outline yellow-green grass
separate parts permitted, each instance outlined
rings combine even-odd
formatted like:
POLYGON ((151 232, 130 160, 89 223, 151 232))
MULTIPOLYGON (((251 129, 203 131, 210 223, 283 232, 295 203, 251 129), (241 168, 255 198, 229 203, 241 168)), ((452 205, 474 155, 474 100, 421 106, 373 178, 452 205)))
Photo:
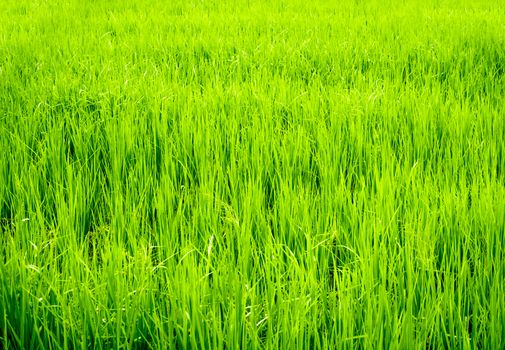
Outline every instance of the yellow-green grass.
POLYGON ((325 1, 261 1, 231 0, 177 1, 5 0, 0 2, 0 345, 1 349, 218 348, 316 349, 320 348, 375 349, 505 348, 505 6, 502 1, 325 1))

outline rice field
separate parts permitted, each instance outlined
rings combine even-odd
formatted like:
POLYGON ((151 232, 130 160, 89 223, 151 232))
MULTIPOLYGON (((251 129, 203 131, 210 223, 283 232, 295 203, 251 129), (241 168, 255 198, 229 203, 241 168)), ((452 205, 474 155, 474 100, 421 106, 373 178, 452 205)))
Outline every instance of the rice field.
POLYGON ((475 1, 273 0, 159 0, 3 0, 0 9, 0 349, 505 349, 505 17, 505 4, 500 0, 475 1))

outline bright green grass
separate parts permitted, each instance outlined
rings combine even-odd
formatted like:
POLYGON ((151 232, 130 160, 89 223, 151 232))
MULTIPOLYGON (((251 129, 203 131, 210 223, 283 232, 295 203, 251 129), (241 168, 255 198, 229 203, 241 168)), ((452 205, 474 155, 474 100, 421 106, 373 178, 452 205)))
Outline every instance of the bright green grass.
POLYGON ((474 1, 257 1, 235 0, 176 1, 2 0, 0 8, 0 349, 204 348, 268 348, 272 349, 365 348, 421 349, 468 348, 504 349, 505 341, 505 9, 502 0, 474 1))

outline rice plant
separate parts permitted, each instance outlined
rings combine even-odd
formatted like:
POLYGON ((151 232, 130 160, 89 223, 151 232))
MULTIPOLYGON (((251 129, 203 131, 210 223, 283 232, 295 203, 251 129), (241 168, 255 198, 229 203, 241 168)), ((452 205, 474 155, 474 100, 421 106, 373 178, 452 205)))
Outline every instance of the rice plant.
POLYGON ((499 0, 354 1, 144 0, 3 0, 0 11, 0 349, 440 349, 501 349, 505 347, 505 119, 505 5, 499 0))

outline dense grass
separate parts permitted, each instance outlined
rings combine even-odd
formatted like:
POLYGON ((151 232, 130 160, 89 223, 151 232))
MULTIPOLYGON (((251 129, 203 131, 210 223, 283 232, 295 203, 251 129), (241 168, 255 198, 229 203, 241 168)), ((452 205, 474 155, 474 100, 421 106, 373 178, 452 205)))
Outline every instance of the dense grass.
POLYGON ((505 348, 505 7, 501 1, 250 1, 76 1, 8 0, 0 2, 0 345, 4 349, 175 348, 430 348, 505 348))

